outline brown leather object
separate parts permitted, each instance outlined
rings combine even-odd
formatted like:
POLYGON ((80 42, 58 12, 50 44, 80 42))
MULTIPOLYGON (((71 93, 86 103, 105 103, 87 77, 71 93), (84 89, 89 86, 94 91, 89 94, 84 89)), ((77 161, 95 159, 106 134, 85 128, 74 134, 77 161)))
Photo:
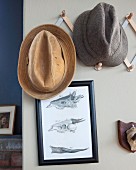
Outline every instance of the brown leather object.
POLYGON ((118 120, 117 124, 118 122, 118 136, 120 145, 127 150, 131 152, 135 152, 136 151, 131 151, 129 144, 127 140, 127 136, 126 131, 132 127, 133 124, 136 128, 136 123, 132 122, 126 123, 119 120, 118 120))

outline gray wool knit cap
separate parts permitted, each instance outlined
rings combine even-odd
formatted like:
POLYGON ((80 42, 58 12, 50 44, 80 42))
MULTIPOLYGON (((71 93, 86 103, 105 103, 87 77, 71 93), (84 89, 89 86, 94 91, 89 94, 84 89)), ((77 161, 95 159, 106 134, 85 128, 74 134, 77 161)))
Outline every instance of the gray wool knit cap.
POLYGON ((85 65, 91 66, 95 65, 100 62, 104 65, 109 66, 116 66, 122 63, 126 57, 128 50, 128 43, 126 35, 122 27, 119 23, 118 18, 116 14, 115 8, 111 5, 104 3, 99 3, 94 9, 86 11, 79 15, 74 25, 73 38, 78 56, 85 65))

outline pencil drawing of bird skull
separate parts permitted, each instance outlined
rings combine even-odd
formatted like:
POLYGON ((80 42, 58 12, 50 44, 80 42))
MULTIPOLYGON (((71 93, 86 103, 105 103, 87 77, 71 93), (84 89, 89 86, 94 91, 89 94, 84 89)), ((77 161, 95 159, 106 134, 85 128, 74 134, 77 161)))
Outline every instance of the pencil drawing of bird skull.
POLYGON ((126 131, 127 135, 127 140, 130 146, 131 150, 132 151, 136 151, 136 126, 135 128, 133 124, 132 127, 126 131))
POLYGON ((82 122, 86 120, 83 119, 66 119, 66 120, 53 124, 49 130, 47 131, 52 131, 56 130, 58 132, 63 133, 67 131, 72 132, 74 133, 77 128, 76 124, 82 122))
POLYGON ((77 95, 76 97, 76 91, 73 92, 73 93, 66 96, 60 98, 56 100, 51 101, 49 105, 48 104, 47 108, 54 107, 58 109, 63 109, 67 107, 68 108, 76 108, 77 107, 77 103, 81 100, 80 99, 84 97, 83 95, 77 95))

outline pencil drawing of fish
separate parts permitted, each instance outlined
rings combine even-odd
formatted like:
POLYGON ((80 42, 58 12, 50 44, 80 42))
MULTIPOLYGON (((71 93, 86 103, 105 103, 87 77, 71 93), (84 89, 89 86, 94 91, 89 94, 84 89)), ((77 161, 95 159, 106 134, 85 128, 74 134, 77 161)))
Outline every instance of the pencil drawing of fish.
POLYGON ((71 93, 68 95, 60 98, 56 100, 51 101, 50 103, 46 108, 54 107, 58 109, 71 108, 76 108, 77 107, 77 103, 81 100, 80 99, 84 97, 83 95, 77 95, 76 97, 76 91, 74 91, 71 95, 71 93))
POLYGON ((49 130, 47 131, 52 131, 56 130, 57 132, 62 133, 69 131, 69 132, 73 132, 74 133, 77 128, 76 124, 81 122, 85 121, 85 120, 81 118, 82 119, 76 119, 70 118, 72 119, 67 119, 63 121, 53 124, 49 130))
POLYGON ((52 151, 51 153, 56 153, 60 154, 67 153, 74 153, 84 151, 88 149, 89 148, 85 148, 81 149, 83 148, 79 149, 75 149, 62 147, 58 147, 50 146, 50 147, 52 151))

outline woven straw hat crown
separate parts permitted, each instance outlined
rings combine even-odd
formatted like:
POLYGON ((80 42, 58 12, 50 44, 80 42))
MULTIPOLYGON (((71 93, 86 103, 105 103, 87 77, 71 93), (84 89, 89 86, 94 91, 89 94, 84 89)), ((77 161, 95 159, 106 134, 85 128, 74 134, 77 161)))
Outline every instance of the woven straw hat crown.
POLYGON ((43 30, 37 34, 34 39, 30 47, 29 54, 28 74, 30 79, 32 83, 39 91, 48 92, 54 91, 60 84, 62 81, 64 77, 64 74, 66 66, 64 66, 64 61, 62 55, 61 48, 59 42, 58 42, 56 37, 48 31, 44 30, 43 30))

